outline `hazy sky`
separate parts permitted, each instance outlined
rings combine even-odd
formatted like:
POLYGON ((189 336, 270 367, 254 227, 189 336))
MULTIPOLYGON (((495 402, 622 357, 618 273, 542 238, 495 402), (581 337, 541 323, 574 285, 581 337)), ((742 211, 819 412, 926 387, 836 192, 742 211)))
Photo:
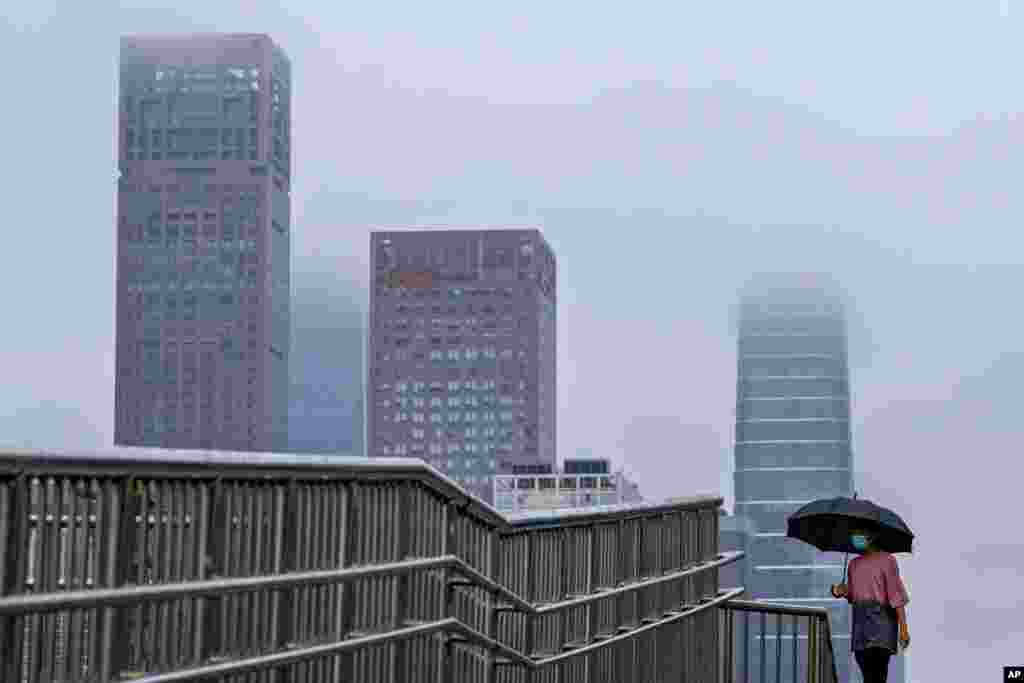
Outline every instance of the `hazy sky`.
POLYGON ((918 553, 902 560, 911 593, 912 681, 992 679, 1024 651, 1021 586, 1024 544, 1018 525, 1022 427, 1017 408, 1024 379, 1024 330, 1020 304, 1024 194, 1019 190, 1024 102, 1018 67, 1024 56, 1024 7, 1012 2, 702 3, 700 8, 556 3, 287 3, 108 3, 15 1, 0 20, 5 102, 0 115, 6 150, 0 181, 7 199, 0 290, 6 293, 0 347, 0 442, 61 446, 102 446, 112 439, 115 161, 118 35, 202 30, 270 32, 294 61, 295 282, 331 282, 341 311, 364 304, 369 226, 408 223, 540 225, 559 256, 559 448, 563 455, 584 447, 624 462, 650 496, 730 490, 736 359, 730 312, 737 288, 753 269, 833 270, 858 304, 851 338, 857 475, 860 492, 900 511, 918 535, 918 553))

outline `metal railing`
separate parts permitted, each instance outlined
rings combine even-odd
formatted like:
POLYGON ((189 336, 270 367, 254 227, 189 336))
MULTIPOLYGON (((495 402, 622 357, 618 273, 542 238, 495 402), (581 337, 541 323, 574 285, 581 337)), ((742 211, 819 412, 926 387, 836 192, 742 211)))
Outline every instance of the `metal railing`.
POLYGON ((743 589, 718 590, 718 568, 743 555, 717 552, 720 497, 504 517, 419 460, 237 454, 124 449, 108 453, 62 454, 0 451, 0 681, 29 683, 118 681, 373 682, 595 683, 728 680, 732 665, 721 631, 723 609, 743 589))
POLYGON ((716 569, 740 556, 717 554, 719 499, 697 499, 665 505, 643 505, 507 519, 420 461, 128 450, 98 454, 0 453, 0 680, 33 683, 137 679, 143 681, 486 681, 491 682, 716 680, 719 672, 716 607, 740 591, 719 594, 716 569))
POLYGON ((736 600, 732 599, 720 607, 722 641, 725 649, 724 660, 729 663, 724 680, 730 683, 803 683, 839 683, 833 653, 828 609, 822 608, 809 608, 771 603, 736 600), (738 613, 742 616, 736 624, 738 613))

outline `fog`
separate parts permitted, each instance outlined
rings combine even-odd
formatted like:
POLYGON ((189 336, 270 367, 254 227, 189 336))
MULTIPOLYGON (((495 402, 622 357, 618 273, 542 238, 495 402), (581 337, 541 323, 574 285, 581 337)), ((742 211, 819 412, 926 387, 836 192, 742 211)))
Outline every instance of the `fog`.
MULTIPOLYGON (((585 448, 623 464, 650 497, 722 491, 730 507, 737 344, 731 318, 737 292, 750 273, 764 269, 833 272, 855 304, 850 341, 857 488, 863 496, 897 509, 917 534, 916 553, 901 560, 910 593, 911 681, 993 678, 1022 652, 1020 575, 1024 556, 1016 503, 1022 471, 1017 397, 1024 382, 1024 327, 1019 310, 1024 206, 1017 166, 1024 139, 1024 91, 1019 86, 1024 11, 995 2, 814 4, 726 3, 703 9, 520 3, 513 7, 311 3, 128 3, 16 2, 0 20, 0 55, 7 65, 3 97, 5 234, 0 283, 5 308, 0 339, 0 443, 57 447, 109 445, 113 428, 117 39, 124 33, 267 32, 289 53, 294 69, 293 287, 303 326, 342 329, 337 357, 317 346, 337 383, 357 383, 359 311, 366 309, 369 229, 379 225, 538 225, 554 248, 559 262, 559 450, 563 456, 585 448)), ((314 348, 318 342, 304 337, 294 349, 314 348)), ((339 388, 350 401, 359 387, 339 388)))

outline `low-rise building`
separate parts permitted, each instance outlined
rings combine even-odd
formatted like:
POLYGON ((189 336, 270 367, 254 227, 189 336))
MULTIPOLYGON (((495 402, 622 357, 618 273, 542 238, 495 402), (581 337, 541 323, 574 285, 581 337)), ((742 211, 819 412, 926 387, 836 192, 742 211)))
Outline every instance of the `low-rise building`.
POLYGON ((624 488, 621 473, 611 473, 610 460, 597 458, 566 459, 559 472, 547 463, 514 466, 510 473, 497 474, 494 478, 494 506, 500 511, 514 513, 525 511, 589 507, 611 505, 627 502, 623 497, 624 488))

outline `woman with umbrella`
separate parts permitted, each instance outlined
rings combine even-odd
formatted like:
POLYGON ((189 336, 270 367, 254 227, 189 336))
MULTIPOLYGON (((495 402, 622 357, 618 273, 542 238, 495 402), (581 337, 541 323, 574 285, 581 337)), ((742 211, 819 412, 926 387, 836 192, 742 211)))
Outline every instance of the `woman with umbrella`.
POLYGON ((855 497, 815 501, 804 506, 788 519, 787 536, 803 540, 824 551, 851 551, 860 554, 848 564, 847 580, 830 588, 835 598, 844 598, 853 606, 851 647, 865 683, 886 683, 890 657, 909 645, 910 639, 905 607, 910 600, 901 578, 897 560, 890 552, 910 552, 913 536, 908 527, 895 513, 855 497))

